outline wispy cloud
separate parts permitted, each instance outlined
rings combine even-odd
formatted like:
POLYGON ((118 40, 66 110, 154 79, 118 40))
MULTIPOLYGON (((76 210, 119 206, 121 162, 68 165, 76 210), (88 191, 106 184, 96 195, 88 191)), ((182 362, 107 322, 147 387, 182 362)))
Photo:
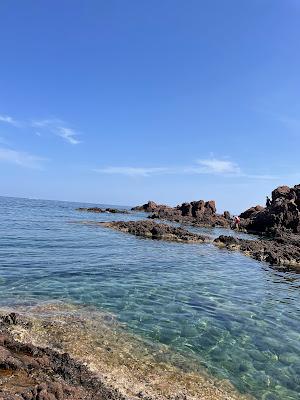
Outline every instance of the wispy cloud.
POLYGON ((25 152, 19 151, 12 149, 0 147, 0 162, 4 162, 21 166, 22 167, 40 169, 42 168, 42 162, 46 160, 45 159, 25 152))
POLYGON ((38 128, 41 130, 45 130, 50 132, 60 137, 70 144, 75 145, 76 145, 82 142, 78 139, 79 134, 75 131, 75 130, 68 127, 65 122, 59 119, 46 119, 42 120, 36 120, 32 121, 31 125, 34 127, 38 128))
POLYGON ((64 127, 58 127, 57 130, 57 135, 61 137, 67 141, 68 142, 74 145, 79 144, 80 142, 77 138, 77 134, 73 129, 64 127))
POLYGON ((197 160, 193 165, 183 166, 161 167, 144 167, 122 166, 112 166, 94 169, 94 171, 103 174, 110 174, 123 175, 133 177, 147 177, 155 175, 164 175, 168 174, 181 175, 195 175, 199 174, 208 175, 214 175, 226 177, 240 178, 259 179, 269 180, 270 179, 278 179, 275 176, 263 174, 247 174, 243 172, 238 164, 229 160, 211 158, 197 160))
POLYGON ((28 120, 21 123, 21 122, 10 116, 2 114, 0 114, 0 122, 12 125, 12 126, 24 128, 29 127, 39 128, 39 131, 35 133, 38 136, 42 136, 42 133, 40 131, 48 132, 56 135, 60 137, 67 142, 73 145, 76 145, 82 142, 78 139, 79 135, 74 129, 70 128, 66 122, 60 119, 54 118, 43 119, 37 120, 31 120, 33 121, 28 120))
POLYGON ((6 123, 14 126, 19 126, 19 122, 15 120, 15 119, 10 116, 6 115, 0 115, 0 122, 6 123))
POLYGON ((147 176, 163 174, 170 173, 170 168, 156 167, 151 168, 139 167, 130 167, 123 166, 119 167, 110 167, 95 169, 93 170, 96 172, 104 174, 116 174, 130 176, 140 176, 147 177, 147 176))
POLYGON ((195 173, 212 174, 219 174, 223 175, 228 174, 233 175, 237 175, 241 174, 241 170, 237 163, 233 162, 229 160, 225 160, 221 159, 212 158, 210 159, 203 159, 196 161, 199 166, 198 168, 194 168, 195 173))

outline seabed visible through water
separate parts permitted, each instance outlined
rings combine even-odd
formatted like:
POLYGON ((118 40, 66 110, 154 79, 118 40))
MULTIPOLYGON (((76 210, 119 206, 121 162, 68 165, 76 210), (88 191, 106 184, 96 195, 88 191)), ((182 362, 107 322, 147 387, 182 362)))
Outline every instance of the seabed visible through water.
MULTIPOLYGON (((87 216, 74 210, 86 204, 6 198, 0 198, 0 307, 18 308, 35 306, 35 319, 45 304, 70 304, 78 310, 67 313, 68 323, 60 326, 79 326, 90 327, 87 316, 79 313, 78 309, 91 310, 98 315, 112 315, 118 337, 114 336, 114 341, 126 350, 123 357, 133 357, 130 362, 145 355, 144 362, 136 362, 132 368, 142 377, 148 362, 156 366, 161 362, 183 373, 208 377, 217 384, 225 385, 227 389, 232 385, 240 392, 264 400, 298 400, 300 391, 300 275, 280 272, 240 254, 220 250, 208 244, 181 244, 146 240, 103 228, 80 224, 70 224, 69 221, 84 221, 87 216), (121 340, 118 336, 136 339, 141 345, 130 345, 131 340, 121 340)), ((88 218, 97 221, 107 221, 119 219, 141 219, 143 215, 89 214, 88 218)), ((124 353, 116 347, 115 351, 102 351, 101 355, 107 363, 124 353)), ((68 335, 73 333, 72 340, 60 337, 64 347, 80 341, 80 332, 74 328, 68 335)), ((93 339, 84 347, 92 349, 92 343, 101 329, 94 328, 93 339)), ((206 234, 218 235, 225 230, 200 230, 206 234)), ((168 378, 175 388, 179 380, 168 378)), ((39 330, 39 340, 43 339, 39 330)), ((194 393, 191 385, 188 390, 194 393)), ((113 343, 107 346, 113 349, 113 343)))

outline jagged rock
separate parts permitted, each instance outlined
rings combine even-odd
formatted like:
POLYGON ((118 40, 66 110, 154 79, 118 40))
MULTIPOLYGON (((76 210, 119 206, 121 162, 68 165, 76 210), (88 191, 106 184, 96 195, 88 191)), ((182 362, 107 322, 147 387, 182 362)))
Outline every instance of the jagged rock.
POLYGON ((300 233, 300 185, 296 185, 295 187, 291 188, 284 186, 279 187, 272 192, 272 198, 269 206, 260 210, 250 211, 250 209, 240 215, 245 219, 242 224, 247 231, 274 235, 279 232, 285 232, 300 233))
POLYGON ((154 219, 162 219, 199 226, 217 226, 230 227, 230 215, 226 217, 223 215, 216 214, 216 206, 213 200, 209 201, 199 200, 200 201, 186 202, 175 207, 171 207, 164 205, 158 205, 152 201, 132 209, 136 211, 144 211, 153 213, 147 218, 154 219))

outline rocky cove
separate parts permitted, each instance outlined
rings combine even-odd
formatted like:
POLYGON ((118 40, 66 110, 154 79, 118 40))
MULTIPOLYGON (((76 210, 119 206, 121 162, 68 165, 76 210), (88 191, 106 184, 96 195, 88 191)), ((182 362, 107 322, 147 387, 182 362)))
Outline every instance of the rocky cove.
MULTIPOLYGON (((212 241, 216 246, 230 250, 237 250, 250 257, 283 268, 289 268, 300 269, 300 184, 291 188, 284 186, 279 187, 272 192, 272 196, 266 207, 257 205, 240 214, 240 223, 239 230, 248 233, 254 233, 262 236, 256 240, 246 240, 222 235, 212 241)), ((153 200, 141 206, 134 207, 132 211, 143 211, 151 214, 147 218, 174 221, 186 225, 205 227, 216 227, 231 228, 232 220, 229 211, 225 211, 222 215, 217 214, 215 201, 205 201, 201 200, 183 204, 174 208, 164 205, 157 205, 153 200)), ((127 222, 126 224, 112 223, 110 227, 123 231, 147 237, 158 238, 156 234, 152 235, 150 231, 169 229, 164 225, 160 224, 155 226, 151 223, 127 222), (132 229, 132 224, 136 225, 136 229, 132 229)), ((209 237, 201 242, 209 241, 209 237)), ((159 238, 164 239, 162 233, 159 238)))
POLYGON ((298 188, 280 187, 274 191, 268 208, 255 206, 241 215, 241 231, 255 234, 260 236, 240 235, 227 229, 232 220, 229 213, 217 214, 214 202, 197 201, 176 207, 156 206, 144 218, 140 209, 125 213, 101 212, 99 207, 79 207, 90 212, 91 221, 86 221, 85 212, 77 213, 78 205, 48 202, 2 200, 2 232, 12 231, 13 239, 6 240, 2 233, 2 264, 0 277, 2 314, 1 325, 0 398, 6 399, 131 399, 161 400, 230 399, 296 399, 299 388, 298 374, 300 363, 298 325, 298 279, 296 273, 299 257, 299 234, 297 230, 298 188), (58 299, 69 303, 71 308, 54 305, 58 299), (99 319, 98 310, 112 311, 113 316, 105 315, 99 319), (107 326, 107 321, 116 319, 121 326, 107 326), (33 224, 21 222, 26 212, 33 224), (78 312, 78 304, 87 307, 78 312), (17 218, 21 225, 14 225, 17 218))

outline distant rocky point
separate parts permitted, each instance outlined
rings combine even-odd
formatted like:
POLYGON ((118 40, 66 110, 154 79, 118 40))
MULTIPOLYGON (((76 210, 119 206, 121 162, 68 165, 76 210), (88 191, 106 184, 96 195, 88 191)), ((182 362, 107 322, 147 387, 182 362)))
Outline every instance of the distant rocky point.
POLYGON ((77 208, 76 211, 86 212, 101 213, 114 213, 129 214, 129 211, 123 209, 107 208, 104 209, 96 207, 87 208, 79 207, 81 208, 77 208))

